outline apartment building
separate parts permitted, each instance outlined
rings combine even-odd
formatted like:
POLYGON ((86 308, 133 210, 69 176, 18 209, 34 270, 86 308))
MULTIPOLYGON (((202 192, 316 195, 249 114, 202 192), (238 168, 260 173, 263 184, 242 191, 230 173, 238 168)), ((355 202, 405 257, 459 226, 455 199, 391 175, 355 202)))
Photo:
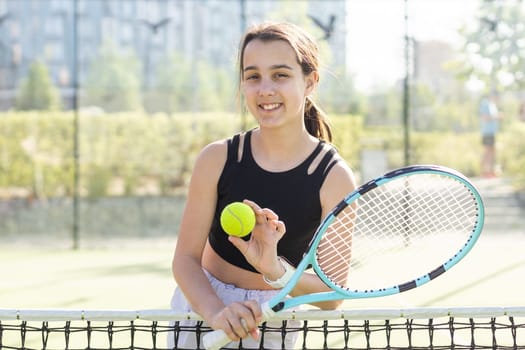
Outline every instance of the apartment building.
POLYGON ((15 93, 22 79, 26 76, 29 66, 36 60, 46 63, 52 79, 66 101, 72 93, 74 69, 80 89, 91 64, 96 59, 100 48, 108 39, 120 49, 131 51, 141 61, 144 77, 142 84, 146 90, 150 83, 149 78, 157 63, 169 53, 176 52, 192 60, 203 59, 222 67, 231 67, 235 62, 235 55, 240 36, 246 26, 262 20, 278 19, 286 9, 292 13, 296 10, 331 48, 332 65, 345 67, 346 58, 346 1, 341 0, 121 0, 0 0, 0 109, 5 110, 13 105, 15 93))

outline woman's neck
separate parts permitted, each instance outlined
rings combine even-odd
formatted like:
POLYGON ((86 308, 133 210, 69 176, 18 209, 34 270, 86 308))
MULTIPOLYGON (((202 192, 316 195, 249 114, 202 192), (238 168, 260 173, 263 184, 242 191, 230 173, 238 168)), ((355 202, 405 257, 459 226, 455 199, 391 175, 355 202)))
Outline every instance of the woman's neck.
POLYGON ((308 157, 314 149, 318 143, 317 139, 306 132, 307 131, 285 132, 281 130, 255 129, 252 135, 251 146, 253 157, 260 166, 271 171, 281 171, 290 169, 298 165, 308 157))

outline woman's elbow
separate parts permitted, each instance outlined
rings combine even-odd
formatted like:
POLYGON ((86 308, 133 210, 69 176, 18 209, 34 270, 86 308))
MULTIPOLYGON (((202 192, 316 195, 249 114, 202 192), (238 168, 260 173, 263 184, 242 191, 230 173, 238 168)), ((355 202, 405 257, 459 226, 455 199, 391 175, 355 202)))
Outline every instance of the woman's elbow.
POLYGON ((200 261, 200 257, 189 254, 182 253, 176 252, 173 257, 172 262, 172 274, 176 282, 182 277, 190 275, 196 271, 202 271, 202 267, 200 261))
POLYGON ((184 272, 185 266, 187 266, 187 261, 185 261, 184 257, 179 256, 181 255, 174 254, 172 261, 172 274, 176 281, 178 278, 178 276, 184 272))
POLYGON ((172 260, 172 274, 176 281, 177 278, 178 268, 180 265, 181 264, 177 264, 176 257, 175 255, 172 260))

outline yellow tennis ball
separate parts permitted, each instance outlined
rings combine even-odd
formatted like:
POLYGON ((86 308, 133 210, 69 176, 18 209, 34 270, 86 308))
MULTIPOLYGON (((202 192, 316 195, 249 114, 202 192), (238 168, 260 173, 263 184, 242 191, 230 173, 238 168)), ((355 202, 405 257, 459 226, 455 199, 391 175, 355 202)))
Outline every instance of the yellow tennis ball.
POLYGON ((226 206, 221 213, 220 220, 223 230, 230 235, 241 237, 248 235, 253 229, 255 225, 255 215, 251 207, 241 202, 233 202, 226 206))

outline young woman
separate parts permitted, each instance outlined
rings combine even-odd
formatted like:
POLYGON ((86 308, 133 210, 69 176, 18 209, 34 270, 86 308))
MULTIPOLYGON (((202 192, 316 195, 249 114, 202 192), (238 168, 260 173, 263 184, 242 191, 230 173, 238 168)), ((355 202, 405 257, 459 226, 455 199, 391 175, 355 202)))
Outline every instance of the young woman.
MULTIPOLYGON (((248 110, 258 123, 258 127, 230 138, 212 143, 203 149, 197 159, 193 171, 173 261, 173 275, 178 285, 172 300, 172 308, 181 311, 193 311, 202 316, 206 323, 214 329, 223 329, 234 342, 243 339, 243 348, 259 348, 258 325, 262 317, 260 304, 269 299, 284 282, 283 278, 298 264, 316 228, 324 216, 349 192, 356 188, 352 172, 330 144, 331 130, 324 115, 312 101, 311 96, 319 81, 318 47, 304 30, 290 23, 259 24, 248 30, 241 43, 239 57, 240 88, 248 110), (229 236, 220 228, 219 217, 222 209, 232 201, 244 201, 252 207, 256 215, 256 225, 251 234, 243 239, 229 236)), ((315 274, 305 274, 291 294, 296 295, 329 290, 315 274)), ((177 339, 180 347, 195 347, 195 335, 189 333, 177 339)), ((281 348, 281 338, 264 335, 264 348, 281 348)), ((341 302, 334 301, 315 305, 325 309, 335 309, 341 302)), ((289 339, 291 347, 295 339, 289 339)))

